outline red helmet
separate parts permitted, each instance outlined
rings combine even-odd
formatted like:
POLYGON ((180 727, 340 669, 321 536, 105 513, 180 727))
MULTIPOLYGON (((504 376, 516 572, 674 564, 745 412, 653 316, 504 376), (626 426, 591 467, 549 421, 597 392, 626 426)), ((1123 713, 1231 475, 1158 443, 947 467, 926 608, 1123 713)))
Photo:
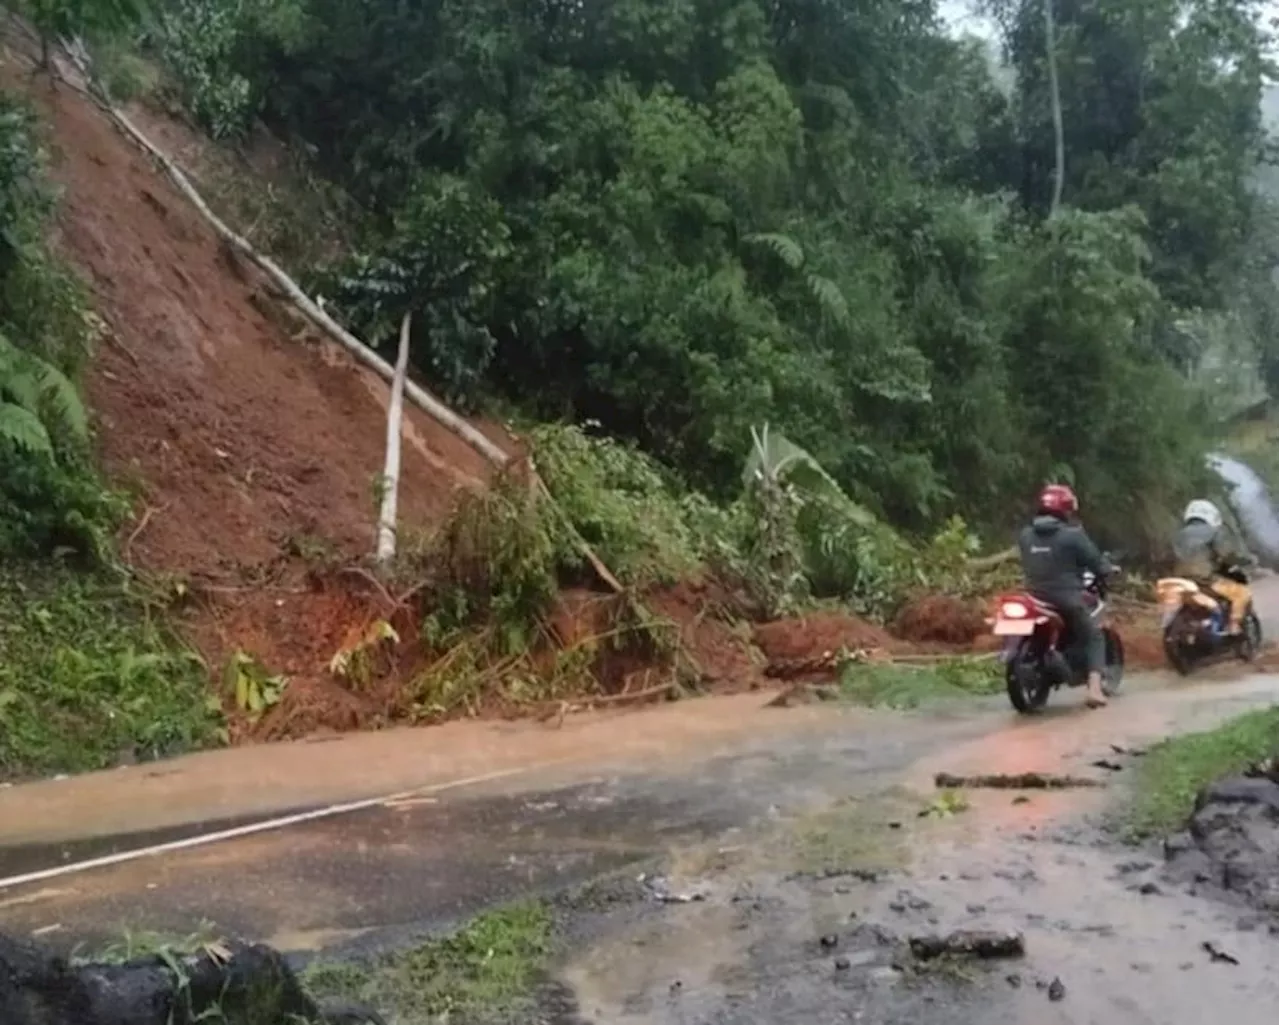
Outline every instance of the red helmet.
POLYGON ((1078 511, 1079 505, 1077 497, 1072 489, 1065 485, 1054 484, 1046 486, 1040 493, 1037 502, 1037 510, 1039 514, 1056 516, 1065 519, 1078 511))

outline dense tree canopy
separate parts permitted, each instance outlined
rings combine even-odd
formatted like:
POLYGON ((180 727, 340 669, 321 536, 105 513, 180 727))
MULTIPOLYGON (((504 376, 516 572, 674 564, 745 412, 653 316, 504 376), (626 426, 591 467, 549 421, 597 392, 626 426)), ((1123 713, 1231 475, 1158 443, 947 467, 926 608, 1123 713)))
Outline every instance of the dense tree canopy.
POLYGON ((538 418, 596 419, 713 494, 735 489, 751 426, 768 420, 812 453, 856 499, 905 527, 924 529, 952 512, 994 528, 1021 514, 1028 494, 1050 475, 1074 481, 1113 534, 1137 542, 1194 483, 1214 425, 1194 376, 1211 341, 1226 336, 1275 375, 1275 208, 1250 185, 1264 150, 1259 91, 1272 74, 1254 0, 1056 0, 1056 57, 1064 129, 1063 209, 1048 218, 1053 152, 1041 0, 1002 0, 994 5, 1012 75, 996 76, 983 46, 944 33, 931 0, 519 0, 167 0, 151 37, 214 132, 230 134, 256 117, 310 148, 323 172, 346 189, 366 213, 361 251, 337 266, 310 269, 357 329, 385 338, 406 308, 415 310, 415 358, 434 384, 463 405, 500 393, 538 418))

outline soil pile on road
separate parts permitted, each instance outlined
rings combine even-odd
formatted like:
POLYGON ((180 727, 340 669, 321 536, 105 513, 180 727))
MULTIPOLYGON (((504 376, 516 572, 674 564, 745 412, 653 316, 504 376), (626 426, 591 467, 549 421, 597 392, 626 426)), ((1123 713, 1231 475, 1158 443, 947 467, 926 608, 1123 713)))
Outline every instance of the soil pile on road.
POLYGON ((1280 832, 1277 825, 1280 814, 1280 789, 1277 785, 1277 762, 1274 756, 1240 776, 1230 777, 1210 785, 1200 793, 1186 831, 1169 838, 1164 846, 1170 876, 1203 892, 1212 893, 1268 916, 1274 930, 1280 903, 1280 832))
POLYGON ((980 600, 968 600, 945 594, 932 594, 920 597, 908 603, 899 611, 891 626, 893 634, 902 640, 921 642, 936 642, 958 646, 970 645, 988 630, 986 609, 980 600))
POLYGON ((820 611, 796 618, 784 619, 758 625, 753 630, 754 641, 771 662, 801 660, 825 653, 865 650, 887 650, 893 646, 894 640, 885 630, 847 612, 833 611, 820 611))

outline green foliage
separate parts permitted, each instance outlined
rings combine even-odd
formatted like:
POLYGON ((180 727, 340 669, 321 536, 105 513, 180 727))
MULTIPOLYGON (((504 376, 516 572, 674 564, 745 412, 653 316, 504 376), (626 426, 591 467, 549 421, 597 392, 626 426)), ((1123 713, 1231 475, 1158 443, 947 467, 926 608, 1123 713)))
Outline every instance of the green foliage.
POLYGON ((412 558, 424 567, 429 611, 422 625, 423 640, 432 648, 452 647, 468 629, 487 625, 494 635, 494 647, 503 654, 515 654, 528 648, 535 641, 534 632, 556 595, 561 569, 578 561, 564 523, 536 492, 510 476, 481 492, 464 491, 448 521, 412 558))
POLYGON ((730 537, 706 534, 713 511, 698 495, 685 492, 655 461, 625 444, 569 426, 545 425, 532 430, 530 438, 539 472, 576 531, 590 544, 620 579, 639 587, 658 582, 670 582, 695 569, 717 541, 732 545, 730 537))
POLYGON ((236 707, 248 715, 251 720, 257 720, 261 715, 279 702, 288 683, 285 677, 272 674, 252 656, 238 649, 229 660, 224 672, 224 686, 233 697, 236 707))
POLYGON ((374 254, 356 254, 334 272, 321 278, 320 288, 341 307, 364 338, 375 341, 396 337, 404 313, 412 313, 411 351, 415 364, 427 371, 453 404, 472 406, 482 376, 488 368, 496 342, 488 326, 493 317, 496 282, 510 253, 509 233, 497 203, 462 180, 448 176, 424 175, 417 180, 405 203, 395 215, 393 231, 374 254))
POLYGON ((1003 676, 1000 666, 994 660, 956 659, 929 666, 914 666, 850 662, 841 673, 840 694, 847 700, 860 704, 898 709, 911 709, 930 702, 970 698, 998 693, 1003 689, 1003 676))
POLYGON ((78 573, 53 561, 36 564, 11 564, 0 576, 0 776, 19 776, 100 769, 125 760, 165 757, 206 745, 215 738, 219 715, 206 701, 204 665, 152 622, 147 608, 112 579, 78 573))
POLYGON ((1171 738, 1153 747, 1141 762, 1135 795, 1127 816, 1128 831, 1135 839, 1181 828, 1193 809, 1196 796, 1203 787, 1216 780, 1241 771, 1252 763, 1276 755, 1280 712, 1274 705, 1269 708, 1245 713, 1212 730, 1171 738))
POLYGON ((211 82, 248 82, 249 107, 293 141, 313 148, 318 166, 365 207, 371 227, 355 256, 316 275, 341 316, 380 342, 413 310, 415 363, 446 395, 469 406, 494 393, 542 420, 599 423, 728 508, 714 517, 743 556, 759 557, 757 589, 778 608, 814 593, 851 594, 876 607, 926 568, 885 524, 918 539, 958 516, 989 534, 1006 534, 1046 476, 1069 472, 1084 496, 1089 527, 1113 547, 1154 552, 1164 516, 1200 486, 1206 433, 1187 428, 1213 412, 1202 400, 1205 357, 1227 332, 1273 382, 1276 325, 1274 209, 1249 186, 1264 148, 1258 113, 1258 89, 1271 75, 1252 0, 1064 7, 1057 53, 1068 134, 1064 206, 1050 223, 1044 217, 1053 152, 1039 0, 994 1, 1012 68, 1010 91, 978 47, 942 35, 931 7, 804 2, 782 11, 756 0, 679 0, 556 8, 436 0, 368 9, 335 0, 182 0, 193 43, 159 41, 176 63, 193 47, 211 82), (837 482, 843 501, 770 481, 739 499, 741 462, 752 425, 771 423, 837 482), (851 505, 876 518, 859 524, 851 505))
POLYGON ((0 446, 8 446, 30 456, 54 457, 53 435, 60 432, 73 442, 83 444, 88 438, 87 413, 73 385, 55 366, 30 353, 19 350, 0 333, 0 446))
POLYGON ((42 238, 52 199, 43 175, 43 158, 28 110, 0 94, 0 556, 29 555, 65 548, 99 560, 105 557, 111 527, 123 512, 122 504, 99 486, 89 462, 87 414, 72 382, 88 355, 94 328, 79 284, 49 253, 42 238))
POLYGON ((30 19, 40 35, 44 50, 43 57, 47 62, 49 45, 58 38, 73 39, 80 36, 97 37, 126 33, 140 24, 147 10, 146 0, 21 0, 19 7, 30 19))
POLYGON ((197 0, 174 0, 161 11, 156 31, 163 41, 163 52, 178 81, 192 112, 215 139, 240 135, 246 130, 255 111, 251 82, 243 75, 231 69, 230 61, 241 28, 239 4, 214 5, 197 0))
POLYGON ((501 1016, 515 1012, 539 980, 552 950, 552 919, 546 906, 539 902, 526 902, 483 913, 451 934, 405 950, 384 955, 366 963, 314 963, 304 972, 303 983, 318 999, 340 998, 375 1007, 404 1025, 442 1021, 467 1020, 476 1015, 501 1016))
POLYGON ((148 28, 148 35, 175 76, 191 111, 215 139, 233 138, 245 134, 260 109, 262 97, 249 72, 263 45, 287 54, 306 32, 305 4, 289 0, 166 0, 148 28))

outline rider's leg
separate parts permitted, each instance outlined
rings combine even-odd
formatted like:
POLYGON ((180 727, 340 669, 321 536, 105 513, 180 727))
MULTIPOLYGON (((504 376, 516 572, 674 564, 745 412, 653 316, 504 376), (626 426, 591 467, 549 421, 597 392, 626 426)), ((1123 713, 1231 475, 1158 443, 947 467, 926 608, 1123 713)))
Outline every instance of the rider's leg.
POLYGON ((1097 622, 1083 605, 1067 607, 1058 606, 1068 619, 1074 643, 1079 645, 1085 656, 1088 674, 1086 702, 1093 707, 1100 707, 1107 704, 1108 700, 1102 685, 1102 677, 1105 666, 1105 638, 1097 622))
POLYGON ((1222 597, 1229 605, 1229 632, 1234 635, 1240 632, 1242 619, 1250 594, 1250 590, 1248 586, 1224 577, 1216 577, 1212 582, 1212 590, 1222 597))

